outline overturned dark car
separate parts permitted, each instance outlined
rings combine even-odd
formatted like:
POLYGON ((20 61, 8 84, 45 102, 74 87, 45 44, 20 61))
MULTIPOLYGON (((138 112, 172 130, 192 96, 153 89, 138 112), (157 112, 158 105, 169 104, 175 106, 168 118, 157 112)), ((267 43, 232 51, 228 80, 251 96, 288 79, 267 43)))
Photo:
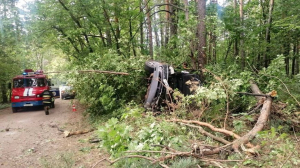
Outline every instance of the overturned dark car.
POLYGON ((144 107, 147 109, 151 109, 155 111, 160 109, 163 104, 168 104, 173 102, 172 98, 172 94, 174 89, 178 89, 182 94, 187 95, 191 94, 191 83, 195 84, 199 87, 201 83, 199 75, 193 74, 187 71, 175 72, 173 67, 165 63, 160 62, 151 60, 145 62, 145 70, 150 77, 148 82, 149 86, 145 98, 144 107))

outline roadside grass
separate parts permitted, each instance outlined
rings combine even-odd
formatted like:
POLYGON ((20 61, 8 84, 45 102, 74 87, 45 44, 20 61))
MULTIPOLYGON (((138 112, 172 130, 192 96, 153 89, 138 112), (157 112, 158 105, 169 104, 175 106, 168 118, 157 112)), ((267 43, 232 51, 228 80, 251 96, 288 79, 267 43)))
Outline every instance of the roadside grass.
POLYGON ((45 157, 41 159, 41 163, 42 167, 47 168, 68 168, 73 167, 75 166, 75 162, 74 157, 72 153, 62 153, 55 156, 48 158, 45 157))
MULTIPOLYGON (((99 126, 98 133, 99 137, 102 141, 100 147, 106 149, 111 155, 112 160, 129 154, 125 151, 149 150, 153 151, 161 149, 151 148, 151 145, 156 144, 160 144, 167 145, 179 151, 189 151, 192 143, 198 141, 205 144, 214 146, 223 145, 217 143, 210 138, 202 135, 197 130, 178 125, 174 125, 173 123, 163 122, 164 120, 163 116, 154 118, 154 117, 146 115, 136 117, 131 113, 123 114, 123 120, 112 119, 106 122, 105 126, 99 126), (127 127, 132 129, 132 131, 126 132, 127 127), (156 122, 158 120, 161 122, 156 122), (158 139, 162 141, 157 141, 158 139)), ((229 152, 223 156, 223 154, 213 156, 210 161, 199 160, 191 158, 176 158, 163 162, 171 167, 195 167, 200 166, 209 167, 213 166, 222 167, 276 167, 280 168, 299 167, 300 163, 300 154, 299 133, 288 130, 289 126, 287 125, 282 126, 277 123, 275 124, 269 121, 269 125, 255 137, 252 143, 261 147, 258 151, 259 155, 254 156, 246 152, 238 153, 229 152)), ((128 159, 121 160, 113 165, 115 167, 148 167, 155 168, 160 166, 156 164, 149 166, 149 161, 138 158, 126 158, 128 159)), ((241 134, 251 129, 253 125, 247 123, 247 120, 236 120, 233 124, 233 131, 241 134)), ((157 158, 163 155, 159 153, 142 153, 143 156, 157 158)), ((214 135, 223 137, 223 135, 217 133, 214 135)))
POLYGON ((0 110, 3 109, 10 107, 10 103, 1 103, 0 106, 0 110))

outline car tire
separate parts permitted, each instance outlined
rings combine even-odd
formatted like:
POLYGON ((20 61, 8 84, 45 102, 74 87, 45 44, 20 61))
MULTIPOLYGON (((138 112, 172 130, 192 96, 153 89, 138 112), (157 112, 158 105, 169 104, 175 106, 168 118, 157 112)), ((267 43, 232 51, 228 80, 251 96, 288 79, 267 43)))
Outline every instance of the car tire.
POLYGON ((155 68, 156 64, 160 64, 162 63, 153 60, 149 60, 145 62, 145 66, 144 67, 145 71, 149 73, 153 73, 155 68))
POLYGON ((12 112, 15 113, 17 112, 17 107, 12 107, 12 112))

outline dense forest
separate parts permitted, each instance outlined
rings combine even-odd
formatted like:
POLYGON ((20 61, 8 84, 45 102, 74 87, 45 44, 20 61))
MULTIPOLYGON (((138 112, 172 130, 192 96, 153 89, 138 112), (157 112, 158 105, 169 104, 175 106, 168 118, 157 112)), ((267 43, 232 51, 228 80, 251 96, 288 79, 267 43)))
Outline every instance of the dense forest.
POLYGON ((139 167, 144 166, 163 167, 193 167, 197 166, 236 167, 246 166, 253 167, 295 167, 300 164, 298 138, 300 129, 299 120, 300 97, 299 84, 300 80, 299 69, 300 2, 295 0, 163 0, 34 0, 24 3, 20 0, 0 0, 0 103, 9 103, 9 90, 7 86, 13 76, 21 73, 25 68, 41 69, 49 73, 50 77, 66 80, 76 88, 78 101, 87 107, 86 113, 98 129, 99 136, 102 140, 101 146, 109 152, 112 158, 129 157, 112 163, 118 167, 139 167), (147 91, 147 75, 144 70, 144 62, 151 59, 168 63, 178 71, 186 69, 201 75, 202 83, 194 95, 185 96, 175 91, 173 97, 177 96, 176 109, 171 110, 162 106, 159 114, 143 108, 144 97, 147 91), (255 92, 254 86, 258 86, 261 91, 256 93, 268 95, 262 101, 272 102, 262 128, 251 134, 251 127, 254 131, 264 113, 265 103, 246 93, 255 92), (84 70, 98 70, 130 73, 128 75, 121 75, 90 73, 79 73, 84 70), (252 137, 237 145, 236 141, 250 133, 252 137), (194 152, 190 152, 193 142, 201 143, 208 146, 195 146, 194 152), (212 149, 212 154, 203 152, 209 145, 212 149), (256 149, 253 144, 259 145, 261 149, 256 149))

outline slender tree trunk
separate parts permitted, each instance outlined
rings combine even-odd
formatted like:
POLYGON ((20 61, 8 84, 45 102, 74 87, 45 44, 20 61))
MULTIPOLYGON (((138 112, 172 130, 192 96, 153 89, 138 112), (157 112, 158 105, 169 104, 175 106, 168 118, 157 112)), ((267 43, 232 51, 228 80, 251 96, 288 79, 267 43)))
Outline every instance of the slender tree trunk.
POLYGON ((297 50, 296 52, 297 46, 296 41, 293 45, 293 54, 292 63, 292 67, 291 71, 292 71, 291 77, 293 77, 295 75, 296 63, 296 57, 297 53, 296 55, 297 50))
POLYGON ((207 61, 205 48, 206 46, 206 26, 205 22, 206 8, 206 0, 198 0, 197 8, 198 12, 198 28, 197 26, 198 40, 199 40, 197 49, 198 55, 198 61, 199 69, 203 69, 207 61))
POLYGON ((109 29, 107 29, 106 32, 107 40, 106 40, 109 47, 113 46, 112 45, 112 40, 111 33, 109 29))
MULTIPOLYGON (((170 6, 168 5, 165 6, 166 14, 166 19, 165 34, 165 45, 163 46, 167 46, 167 45, 169 41, 169 36, 170 32, 169 34, 170 30, 169 32, 170 22, 170 12, 169 14, 170 10, 170 6)), ((169 4, 169 0, 165 0, 165 3, 168 4, 169 4)))
POLYGON ((296 57, 295 70, 295 74, 299 74, 299 42, 297 38, 296 45, 296 57))
MULTIPOLYGON (((160 24, 160 29, 159 27, 160 31, 160 40, 161 44, 160 44, 162 48, 165 44, 164 40, 164 36, 165 37, 163 24, 160 24)), ((160 18, 160 23, 162 23, 164 19, 163 15, 158 15, 160 16, 159 20, 160 18)))
POLYGON ((290 67, 289 63, 290 65, 289 53, 290 49, 290 45, 288 40, 285 40, 284 45, 283 43, 284 49, 285 62, 286 66, 285 67, 286 71, 286 75, 289 76, 290 72, 290 67))
POLYGON ((7 89, 5 84, 2 84, 1 90, 2 98, 2 103, 8 103, 7 93, 7 89))
POLYGON ((207 58, 207 62, 210 63, 211 63, 212 59, 213 45, 212 44, 213 40, 213 36, 212 38, 213 34, 211 30, 208 34, 209 41, 208 39, 209 42, 207 52, 208 50, 207 58))
POLYGON ((189 18, 189 5, 188 0, 184 0, 185 12, 185 21, 188 22, 189 18))
POLYGON ((151 17, 151 13, 149 9, 149 5, 145 3, 146 5, 146 9, 147 15, 146 13, 147 19, 148 32, 149 46, 149 53, 152 59, 153 59, 153 46, 152 31, 151 17))
POLYGON ((217 62, 217 47, 216 49, 217 45, 217 42, 216 37, 214 34, 213 41, 213 57, 215 65, 217 62))
POLYGON ((243 6, 244 1, 242 0, 240 0, 240 18, 241 28, 242 30, 240 36, 240 51, 241 65, 243 69, 245 66, 245 57, 244 42, 244 29, 243 31, 244 25, 244 21, 243 6))
POLYGON ((155 38, 156 46, 159 47, 160 45, 159 37, 158 32, 158 28, 155 24, 154 30, 155 38))
MULTIPOLYGON (((170 0, 170 3, 173 4, 169 7, 170 9, 171 14, 170 21, 170 38, 172 38, 176 36, 177 36, 177 24, 178 20, 177 17, 177 13, 178 9, 173 6, 172 5, 178 6, 177 1, 178 0, 170 0)), ((175 49, 176 47, 176 43, 174 47, 175 49)))
MULTIPOLYGON (((83 29, 85 28, 81 25, 81 24, 77 17, 75 17, 73 12, 68 8, 62 0, 58 0, 59 2, 62 6, 69 14, 72 20, 74 21, 75 25, 77 25, 78 28, 83 29)), ((89 49, 89 52, 92 53, 93 51, 93 50, 90 43, 88 36, 85 31, 83 31, 83 35, 87 45, 89 49)))
POLYGON ((270 30, 271 30, 272 20, 272 15, 274 4, 274 0, 270 0, 269 5, 269 14, 267 24, 266 33, 265 40, 267 45, 266 50, 266 52, 264 54, 264 66, 267 67, 268 67, 270 61, 269 54, 270 50, 270 46, 269 46, 271 41, 270 30))
MULTIPOLYGON (((109 16, 107 11, 103 6, 102 10, 103 8, 104 15, 108 24, 109 24, 111 30, 111 34, 112 33, 114 38, 116 42, 116 48, 119 55, 121 55, 119 40, 119 35, 118 30, 115 30, 112 24, 109 16)), ((104 1, 103 2, 104 4, 104 1)))
POLYGON ((136 58, 135 44, 134 40, 133 40, 132 25, 132 20, 130 17, 129 22, 129 27, 130 31, 129 29, 130 33, 130 35, 132 50, 134 55, 136 58))
MULTIPOLYGON (((140 17, 140 48, 142 53, 144 53, 144 32, 143 29, 144 31, 143 26, 143 17, 140 17)), ((140 0, 140 13, 144 12, 143 11, 143 0, 140 0)))
MULTIPOLYGON (((234 52, 233 51, 234 57, 237 57, 239 52, 238 43, 238 35, 236 34, 234 38, 233 46, 234 52)), ((234 19, 234 25, 237 27, 238 26, 237 21, 237 17, 236 19, 237 13, 237 0, 234 0, 234 14, 235 12, 234 19)))

